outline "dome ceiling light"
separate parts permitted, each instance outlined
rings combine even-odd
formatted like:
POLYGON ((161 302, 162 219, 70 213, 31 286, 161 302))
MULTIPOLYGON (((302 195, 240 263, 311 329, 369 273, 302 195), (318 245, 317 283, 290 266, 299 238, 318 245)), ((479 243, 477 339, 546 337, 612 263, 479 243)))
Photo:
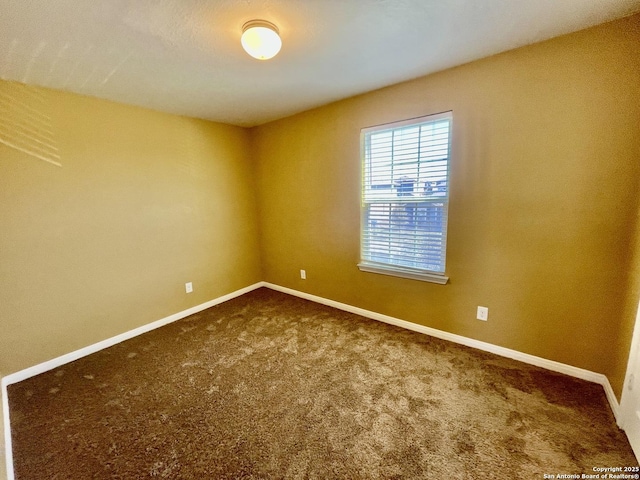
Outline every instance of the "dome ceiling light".
POLYGON ((278 28, 272 23, 262 20, 251 20, 243 25, 241 41, 243 48, 248 54, 257 59, 266 60, 274 57, 280 51, 282 44, 279 34, 278 28))

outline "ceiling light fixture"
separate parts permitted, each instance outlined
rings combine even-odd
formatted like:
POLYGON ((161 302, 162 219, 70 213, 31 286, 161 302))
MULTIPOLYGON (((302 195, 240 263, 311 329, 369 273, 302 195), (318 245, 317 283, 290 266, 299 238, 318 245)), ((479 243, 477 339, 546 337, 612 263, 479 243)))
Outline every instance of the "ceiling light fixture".
POLYGON ((253 57, 262 60, 266 60, 272 58, 280 51, 282 44, 279 34, 278 28, 272 23, 262 20, 253 20, 243 24, 241 42, 243 47, 246 52, 253 57))

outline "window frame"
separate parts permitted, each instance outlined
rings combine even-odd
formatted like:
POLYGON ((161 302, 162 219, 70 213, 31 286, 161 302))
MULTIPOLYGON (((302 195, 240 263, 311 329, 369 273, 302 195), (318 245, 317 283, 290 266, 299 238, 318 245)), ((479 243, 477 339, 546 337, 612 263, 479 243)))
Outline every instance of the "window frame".
MULTIPOLYGON (((388 275, 445 285, 450 279, 446 274, 446 259, 448 235, 448 210, 450 198, 450 188, 451 152, 453 121, 453 111, 447 111, 439 113, 368 127, 361 129, 360 148, 361 165, 360 208, 361 212, 360 231, 360 260, 357 265, 360 271, 388 275), (370 205, 376 203, 389 203, 389 208, 392 208, 392 203, 382 201, 376 202, 366 198, 367 178, 367 139, 372 133, 377 132, 393 131, 410 126, 417 126, 435 123, 446 119, 449 123, 447 143, 446 172, 446 195, 437 198, 438 203, 443 203, 444 226, 442 231, 443 239, 441 251, 441 260, 443 267, 443 271, 436 271, 423 268, 416 268, 392 263, 378 262, 365 258, 365 238, 367 223, 367 213, 370 205)), ((433 199, 426 202, 424 198, 420 203, 436 203, 433 199)), ((409 203, 405 200, 397 204, 409 203)))

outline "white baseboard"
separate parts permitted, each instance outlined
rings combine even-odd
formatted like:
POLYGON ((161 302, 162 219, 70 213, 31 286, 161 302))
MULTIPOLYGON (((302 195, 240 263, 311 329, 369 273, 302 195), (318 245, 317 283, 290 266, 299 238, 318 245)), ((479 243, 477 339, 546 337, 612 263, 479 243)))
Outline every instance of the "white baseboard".
POLYGON ((616 420, 619 425, 619 404, 608 379, 605 375, 558 362, 513 350, 459 335, 428 327, 353 306, 267 282, 263 282, 266 287, 275 290, 369 318, 452 342, 499 355, 553 371, 599 384, 603 387, 607 399, 616 420))
POLYGON ((601 381, 595 381, 602 386, 605 392, 606 397, 608 401, 617 424, 621 428, 623 428, 622 421, 622 417, 620 413, 620 406, 616 396, 608 379, 605 375, 601 374, 595 374, 597 375, 601 375, 601 381))
POLYGON ((123 333, 64 355, 3 377, 0 382, 1 386, 2 407, 4 422, 4 431, 6 459, 7 480, 14 480, 10 426, 10 416, 7 392, 7 386, 56 368, 109 347, 199 312, 247 293, 258 288, 265 286, 264 282, 259 282, 254 284, 164 318, 123 333))

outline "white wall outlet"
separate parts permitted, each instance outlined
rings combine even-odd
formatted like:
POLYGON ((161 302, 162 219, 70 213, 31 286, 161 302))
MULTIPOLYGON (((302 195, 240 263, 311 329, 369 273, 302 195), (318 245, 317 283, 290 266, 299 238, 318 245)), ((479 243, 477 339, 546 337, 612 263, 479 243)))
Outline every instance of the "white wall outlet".
POLYGON ((306 271, 301 269, 300 272, 300 278, 302 279, 306 279, 306 271))
POLYGON ((186 284, 185 282, 185 287, 186 293, 192 293, 193 291, 193 287, 192 282, 187 282, 186 284))
POLYGON ((478 306, 477 311, 477 318, 478 320, 487 321, 488 319, 488 307, 486 307, 478 306))

